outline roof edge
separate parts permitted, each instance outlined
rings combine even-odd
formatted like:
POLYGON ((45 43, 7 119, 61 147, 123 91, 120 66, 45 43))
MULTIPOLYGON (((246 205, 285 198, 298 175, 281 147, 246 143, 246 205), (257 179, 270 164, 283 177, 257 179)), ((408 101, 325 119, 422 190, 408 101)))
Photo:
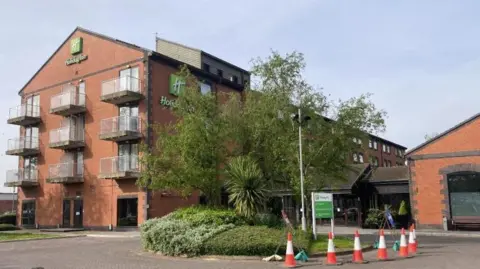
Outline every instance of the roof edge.
POLYGON ((436 136, 424 142, 405 153, 405 155, 407 158, 411 156, 417 151, 436 141, 445 136, 471 122, 480 117, 480 113, 478 113, 457 124, 443 132, 436 136))

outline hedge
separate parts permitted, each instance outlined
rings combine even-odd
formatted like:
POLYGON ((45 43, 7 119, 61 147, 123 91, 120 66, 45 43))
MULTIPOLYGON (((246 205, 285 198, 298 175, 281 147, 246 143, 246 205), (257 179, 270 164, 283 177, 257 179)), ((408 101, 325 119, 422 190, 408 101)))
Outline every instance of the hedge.
POLYGON ((217 208, 209 208, 202 206, 194 206, 176 210, 167 216, 167 218, 186 221, 192 226, 209 225, 223 225, 228 224, 241 225, 245 224, 245 220, 243 217, 239 216, 232 210, 223 209, 217 208))
POLYGON ((8 231, 15 230, 18 228, 14 225, 10 224, 0 224, 0 231, 8 231))
MULTIPOLYGON (((286 235, 285 230, 270 228, 263 226, 241 226, 218 234, 212 237, 205 242, 202 252, 205 255, 229 255, 252 256, 266 256, 273 255, 278 247, 277 253, 281 255, 286 252, 286 235)), ((311 236, 307 233, 300 231, 295 231, 293 242, 294 247, 296 250, 301 249, 307 251, 311 241, 311 236)))
POLYGON ((6 213, 2 215, 0 215, 0 224, 10 224, 15 226, 16 224, 16 214, 14 213, 6 213))

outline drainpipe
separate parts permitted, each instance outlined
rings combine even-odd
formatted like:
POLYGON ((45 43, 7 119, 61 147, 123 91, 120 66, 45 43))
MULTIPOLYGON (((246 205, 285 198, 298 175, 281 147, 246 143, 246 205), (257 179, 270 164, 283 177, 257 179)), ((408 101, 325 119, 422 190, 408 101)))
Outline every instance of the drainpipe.
POLYGON ((413 191, 412 181, 412 177, 411 166, 410 164, 411 158, 407 158, 407 162, 409 177, 408 184, 409 182, 409 188, 410 196, 409 194, 410 202, 410 210, 412 217, 412 221, 415 225, 416 230, 417 229, 416 224, 417 223, 415 217, 413 205, 413 198, 412 200, 414 189, 413 191))
MULTIPOLYGON (((144 74, 145 84, 147 109, 146 110, 147 125, 146 130, 146 137, 147 145, 151 148, 153 147, 151 131, 151 125, 153 122, 152 115, 151 110, 152 112, 152 90, 150 66, 150 56, 152 55, 152 51, 144 54, 144 74)), ((144 221, 148 220, 149 218, 148 214, 149 204, 151 200, 151 192, 148 188, 151 180, 149 178, 149 182, 147 183, 147 187, 144 187, 145 197, 143 207, 143 211, 144 221)))

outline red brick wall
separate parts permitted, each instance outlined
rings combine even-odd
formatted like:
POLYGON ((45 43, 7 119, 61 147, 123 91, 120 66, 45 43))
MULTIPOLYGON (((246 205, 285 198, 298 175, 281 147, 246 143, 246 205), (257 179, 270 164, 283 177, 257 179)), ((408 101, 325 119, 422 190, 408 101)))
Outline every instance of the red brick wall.
MULTIPOLYGON (((472 157, 439 158, 409 161, 411 173, 411 199, 414 212, 414 216, 417 220, 419 225, 424 226, 441 227, 444 213, 441 211, 447 210, 449 205, 444 203, 443 185, 441 183, 444 176, 440 174, 440 170, 452 165, 461 164, 480 164, 480 157, 472 157)), ((455 131, 410 154, 409 157, 413 157, 426 154, 436 154, 467 151, 480 150, 480 142, 477 137, 480 135, 479 120, 477 119, 455 131)))
MULTIPOLYGON (((0 215, 6 212, 8 212, 12 211, 12 204, 15 203, 16 205, 16 201, 8 200, 0 200, 0 215)), ((14 210, 16 209, 14 208, 13 208, 14 210)))

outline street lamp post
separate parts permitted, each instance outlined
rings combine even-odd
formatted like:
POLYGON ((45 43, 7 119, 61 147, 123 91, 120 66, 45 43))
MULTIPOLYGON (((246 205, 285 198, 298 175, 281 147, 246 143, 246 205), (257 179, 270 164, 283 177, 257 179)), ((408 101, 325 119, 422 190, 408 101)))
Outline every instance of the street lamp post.
POLYGON ((307 230, 307 227, 305 215, 305 211, 304 190, 304 175, 303 170, 302 137, 302 124, 303 122, 307 122, 311 118, 308 116, 304 116, 302 119, 301 111, 300 107, 299 109, 298 107, 298 113, 292 117, 297 120, 299 125, 298 129, 299 147, 299 164, 300 174, 301 196, 301 214, 302 230, 305 231, 307 230))

